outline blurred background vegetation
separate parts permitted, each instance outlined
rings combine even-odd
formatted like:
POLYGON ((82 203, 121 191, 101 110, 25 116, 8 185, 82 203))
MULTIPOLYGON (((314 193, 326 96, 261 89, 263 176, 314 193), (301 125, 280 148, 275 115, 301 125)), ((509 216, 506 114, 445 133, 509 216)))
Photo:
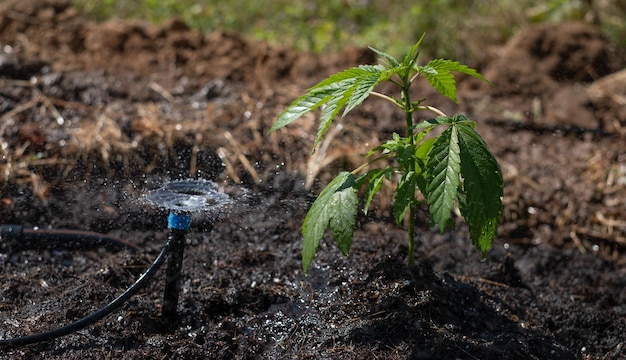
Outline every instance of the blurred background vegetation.
POLYGON ((626 0, 420 0, 277 0, 267 1, 245 0, 74 0, 75 5, 88 17, 95 20, 114 18, 142 18, 158 24, 172 17, 180 18, 190 26, 206 33, 216 30, 232 30, 253 38, 260 39, 298 49, 319 52, 337 51, 348 45, 373 46, 397 56, 410 44, 414 43, 422 33, 427 33, 422 49, 426 56, 451 58, 476 66, 483 60, 488 46, 502 44, 518 29, 526 23, 552 21, 583 20, 597 24, 603 33, 617 48, 626 49, 626 0))

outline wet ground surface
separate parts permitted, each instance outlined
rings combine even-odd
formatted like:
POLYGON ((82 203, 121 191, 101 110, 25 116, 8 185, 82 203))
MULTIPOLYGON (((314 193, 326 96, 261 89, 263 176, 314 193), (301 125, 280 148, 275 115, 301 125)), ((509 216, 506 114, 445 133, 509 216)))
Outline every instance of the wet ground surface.
POLYGON ((160 316, 164 284, 163 271, 116 312, 93 325, 65 337, 22 347, 0 349, 0 358, 13 359, 267 359, 624 359, 626 324, 626 146, 624 140, 626 82, 619 56, 586 24, 545 25, 525 28, 480 70, 496 85, 492 89, 460 78, 460 108, 428 92, 421 94, 447 112, 463 111, 478 122, 478 129, 500 161, 506 182, 503 221, 486 262, 470 244, 466 227, 459 221, 457 231, 439 234, 429 227, 425 208, 420 216, 416 266, 406 266, 406 233, 394 226, 387 201, 380 199, 376 211, 360 218, 350 256, 345 259, 329 240, 322 243, 308 277, 302 275, 300 223, 316 193, 338 170, 358 167, 369 145, 403 128, 401 114, 374 98, 344 121, 324 159, 309 153, 316 127, 312 116, 269 136, 267 132, 277 114, 307 87, 344 67, 376 61, 367 50, 348 49, 342 54, 315 56, 253 42, 231 33, 199 35, 175 20, 161 27, 114 21, 98 24, 84 20, 64 1, 7 1, 0 5, 0 172, 0 223, 47 229, 77 229, 104 233, 139 247, 139 251, 86 247, 68 249, 53 241, 31 249, 3 238, 0 249, 0 339, 24 336, 64 325, 103 307, 134 282, 156 257, 166 241, 167 212, 143 201, 145 194, 171 180, 198 177, 217 181, 234 200, 220 215, 194 214, 185 252, 178 324, 165 324, 160 316), (322 170, 317 164, 327 158, 331 166, 322 170))

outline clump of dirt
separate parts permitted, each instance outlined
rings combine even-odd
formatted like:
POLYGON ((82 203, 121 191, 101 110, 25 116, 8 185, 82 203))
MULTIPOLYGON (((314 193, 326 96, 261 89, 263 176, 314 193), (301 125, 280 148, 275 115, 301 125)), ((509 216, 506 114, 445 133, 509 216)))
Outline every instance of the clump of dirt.
POLYGON ((350 258, 341 257, 329 238, 323 242, 308 277, 302 277, 300 224, 316 192, 338 169, 350 169, 362 162, 368 147, 403 127, 404 119, 386 102, 372 98, 331 131, 335 146, 324 153, 309 154, 317 126, 313 115, 277 133, 266 134, 277 115, 308 86, 345 67, 376 61, 367 49, 348 49, 343 53, 317 56, 261 43, 225 31, 202 35, 175 19, 160 27, 141 22, 108 21, 101 24, 84 20, 66 0, 22 0, 0 3, 0 222, 49 229, 79 229, 108 233, 141 248, 141 254, 94 247, 68 249, 54 242, 37 249, 25 249, 5 238, 0 240, 0 341, 65 325, 104 306, 139 277, 165 244, 166 213, 141 201, 143 195, 168 180, 193 177, 213 179, 236 195, 237 203, 215 219, 195 214, 186 246, 179 323, 172 327, 160 318, 164 281, 161 274, 115 313, 95 324, 64 337, 17 348, 3 347, 0 357, 13 359, 154 358, 260 359, 271 358, 316 359, 336 358, 441 359, 621 359, 624 351, 626 264, 623 257, 626 243, 626 160, 623 151, 623 94, 618 57, 590 24, 548 24, 522 30, 484 70, 495 86, 491 89, 461 77, 458 106, 428 92, 428 103, 470 116, 499 160, 506 181, 502 226, 485 263, 469 242, 466 226, 460 221, 456 231, 439 234, 430 228, 425 208, 420 212, 417 266, 406 266, 406 234, 396 227, 384 200, 367 216, 361 216, 350 258))
POLYGON ((626 94, 626 70, 621 70, 596 81, 587 88, 587 92, 594 106, 594 108, 599 119, 606 128, 610 129, 624 136, 626 130, 624 129, 626 116, 626 97, 623 95, 626 94))
POLYGON ((528 96, 539 96, 563 86, 562 84, 589 83, 617 70, 620 65, 616 56, 610 49, 609 44, 601 36, 598 30, 590 24, 577 22, 555 24, 551 23, 532 25, 521 30, 511 39, 501 51, 498 57, 488 64, 485 74, 489 79, 493 79, 495 86, 491 89, 491 93, 498 96, 508 96, 521 94, 528 96))
POLYGON ((596 97, 590 96, 587 85, 622 68, 624 64, 623 60, 601 35, 597 28, 590 24, 577 22, 555 24, 549 23, 529 26, 518 32, 499 53, 498 57, 487 65, 484 73, 487 78, 493 80, 494 86, 486 92, 495 98, 506 99, 515 98, 527 104, 515 103, 515 107, 524 107, 523 112, 517 114, 516 119, 535 124, 569 128, 597 129, 615 131, 613 124, 603 121, 604 115, 600 114, 601 101, 596 97))

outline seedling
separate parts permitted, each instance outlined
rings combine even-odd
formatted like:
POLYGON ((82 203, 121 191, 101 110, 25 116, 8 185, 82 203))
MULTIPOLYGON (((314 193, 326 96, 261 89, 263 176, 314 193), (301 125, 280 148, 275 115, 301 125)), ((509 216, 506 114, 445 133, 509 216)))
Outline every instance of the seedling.
POLYGON ((407 216, 408 252, 408 264, 414 264, 414 248, 416 209, 420 202, 416 192, 423 193, 433 221, 441 233, 451 222, 451 213, 456 202, 469 227, 471 241, 485 257, 495 235, 500 220, 504 184, 500 167, 486 143, 475 129, 475 123, 461 113, 450 117, 437 108, 423 104, 425 99, 411 100, 410 88, 418 77, 425 77, 430 85, 440 93, 457 103, 456 83, 452 71, 464 74, 489 82, 474 69, 451 60, 435 59, 424 65, 418 65, 419 47, 424 35, 400 61, 381 51, 370 47, 381 59, 380 65, 360 65, 332 75, 311 88, 279 115, 270 132, 280 129, 309 112, 320 108, 319 125, 313 151, 323 138, 334 118, 343 110, 342 118, 371 95, 385 99, 398 106, 405 113, 406 127, 404 136, 394 133, 391 139, 372 149, 368 154, 369 161, 350 172, 342 171, 322 190, 305 217, 302 227, 304 240, 302 254, 303 269, 306 274, 321 240, 329 227, 337 246, 347 256, 351 247, 359 204, 358 193, 364 187, 363 213, 367 214, 374 195, 379 192, 384 180, 391 180, 394 174, 401 175, 394 192, 393 214, 397 224, 401 225, 407 216), (382 82, 389 82, 399 89, 399 98, 373 91, 382 82), (433 112, 437 116, 421 123, 414 124, 413 114, 418 111, 433 112), (439 136, 427 136, 434 128, 445 127, 439 136), (385 167, 374 167, 382 159, 391 159, 385 167))

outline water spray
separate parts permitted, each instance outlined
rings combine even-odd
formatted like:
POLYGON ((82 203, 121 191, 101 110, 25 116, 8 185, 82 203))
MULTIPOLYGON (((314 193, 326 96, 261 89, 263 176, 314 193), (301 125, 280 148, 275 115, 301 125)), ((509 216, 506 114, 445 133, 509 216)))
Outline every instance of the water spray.
MULTIPOLYGON (((201 211, 210 213, 219 211, 223 206, 232 202, 231 198, 225 193, 220 191, 218 185, 208 180, 182 180, 168 183, 147 195, 146 199, 155 206, 169 210, 168 223, 169 232, 167 241, 158 256, 151 265, 130 287, 108 304, 96 311, 72 323, 54 329, 20 337, 0 339, 0 349, 7 347, 16 347, 39 342, 52 340, 69 334, 91 325, 119 308, 142 287, 150 281, 169 255, 169 259, 166 271, 166 280, 162 313, 163 320, 169 327, 177 323, 177 307, 181 284, 182 268, 184 253, 185 239, 190 229, 192 213, 201 211)), ((134 245, 97 233, 68 230, 27 230, 18 225, 1 225, 0 230, 0 246, 22 243, 18 248, 44 248, 49 247, 51 239, 63 247, 74 249, 86 246, 104 246, 110 248, 125 248, 138 251, 134 245)))

